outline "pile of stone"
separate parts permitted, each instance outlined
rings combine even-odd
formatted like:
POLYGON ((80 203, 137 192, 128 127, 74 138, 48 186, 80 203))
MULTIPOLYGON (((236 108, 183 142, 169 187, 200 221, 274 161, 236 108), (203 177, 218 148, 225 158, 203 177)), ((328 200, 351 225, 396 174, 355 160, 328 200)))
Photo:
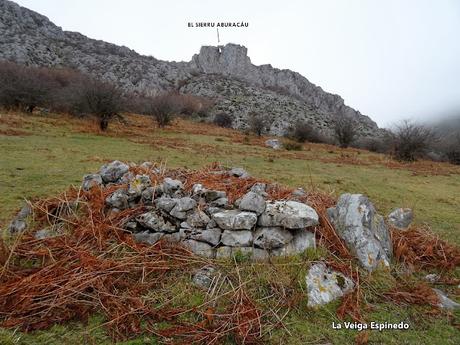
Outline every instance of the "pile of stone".
MULTIPOLYGON (((226 191, 207 189, 201 184, 195 184, 187 192, 182 181, 165 176, 159 183, 153 186, 149 175, 135 175, 130 172, 128 165, 117 160, 102 167, 99 173, 84 176, 83 189, 87 190, 96 185, 121 184, 128 187, 121 187, 108 196, 106 202, 107 212, 116 212, 142 204, 146 207, 146 212, 133 218, 126 222, 125 229, 131 232, 137 241, 153 244, 161 240, 181 243, 197 254, 208 257, 224 258, 240 253, 255 260, 261 260, 272 256, 290 255, 303 252, 307 248, 315 246, 315 238, 311 228, 318 224, 318 215, 315 210, 306 204, 293 200, 267 200, 266 185, 262 183, 255 183, 247 193, 233 203, 229 203, 226 191)), ((250 175, 241 168, 234 168, 221 173, 246 179, 250 175)))
MULTIPOLYGON (((301 188, 294 190, 288 200, 269 200, 268 185, 255 181, 238 200, 231 202, 225 190, 210 189, 199 183, 185 187, 184 182, 155 168, 152 163, 146 162, 139 166, 131 166, 119 161, 115 161, 101 167, 98 173, 84 176, 82 189, 89 190, 96 186, 113 190, 105 201, 105 210, 108 214, 142 206, 142 211, 124 222, 123 228, 132 234, 136 241, 152 245, 161 240, 182 244, 198 255, 213 258, 228 258, 239 254, 254 260, 264 260, 272 256, 285 256, 297 254, 315 246, 314 228, 319 224, 319 217, 316 211, 304 202, 307 193, 301 188), (132 171, 143 171, 139 175, 132 171)), ((388 223, 396 230, 408 229, 413 218, 412 210, 405 208, 394 209, 386 218, 378 214, 373 204, 366 196, 359 194, 342 194, 335 205, 327 210, 328 219, 335 229, 336 233, 363 268, 369 271, 390 265, 393 252, 388 223)), ((308 306, 315 307, 323 305, 348 293, 354 289, 355 283, 351 278, 331 269, 323 262, 317 262, 311 266, 305 278, 308 295, 308 306)), ((28 219, 34 211, 27 204, 10 223, 9 233, 21 233, 27 229, 28 219)), ((208 289, 217 270, 207 265, 195 274, 194 283, 208 289)), ((226 178, 249 179, 249 175, 242 167, 212 172, 226 178)), ((459 304, 451 300, 441 290, 434 290, 440 299, 439 306, 448 309, 460 308, 459 304)), ((50 233, 46 228, 35 233, 37 239, 49 237, 50 233)), ((437 275, 427 275, 427 280, 436 280, 437 275)))

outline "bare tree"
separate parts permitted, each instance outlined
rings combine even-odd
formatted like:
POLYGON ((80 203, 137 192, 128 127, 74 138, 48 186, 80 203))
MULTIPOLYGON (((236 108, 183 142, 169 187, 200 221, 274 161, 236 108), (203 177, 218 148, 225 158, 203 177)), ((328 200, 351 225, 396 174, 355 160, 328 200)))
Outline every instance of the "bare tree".
POLYGON ((268 121, 267 120, 263 115, 254 112, 250 114, 249 113, 248 121, 249 129, 254 133, 259 136, 261 136, 266 130, 268 125, 268 121))
POLYGON ((197 116, 203 118, 208 116, 209 110, 212 108, 213 104, 210 100, 205 98, 189 94, 183 94, 177 93, 175 94, 177 102, 180 104, 180 114, 187 116, 197 116))
POLYGON ((344 115, 337 115, 334 119, 333 128, 335 137, 338 142, 340 147, 345 148, 349 146, 353 142, 355 138, 357 133, 354 121, 351 117, 344 115))
POLYGON ((89 113, 98 117, 99 121, 100 129, 104 131, 108 129, 109 122, 115 118, 122 119, 121 113, 122 109, 122 92, 114 85, 109 83, 97 81, 91 81, 84 85, 84 90, 82 90, 83 104, 82 106, 86 107, 89 113))
POLYGON ((286 136, 297 141, 298 142, 303 143, 306 141, 316 143, 324 142, 325 140, 320 133, 309 124, 307 122, 299 120, 292 126, 287 130, 286 136))
POLYGON ((425 126, 405 120, 395 126, 391 133, 392 150, 396 159, 403 161, 414 161, 426 154, 432 145, 437 139, 433 130, 425 126))
POLYGON ((215 125, 225 128, 231 128, 233 123, 233 120, 231 116, 226 113, 219 113, 215 115, 213 121, 215 125))
POLYGON ((147 107, 146 112, 149 115, 153 116, 157 123, 160 128, 163 128, 170 124, 175 116, 181 113, 182 109, 182 103, 179 94, 169 92, 152 98, 151 98, 147 107))
POLYGON ((449 162, 453 164, 460 165, 460 132, 459 132, 451 138, 446 146, 445 153, 449 162))
POLYGON ((38 106, 45 106, 49 101, 49 97, 53 89, 56 89, 56 84, 49 69, 41 68, 35 68, 18 65, 10 62, 0 62, 0 105, 4 107, 21 109, 31 113, 38 106))

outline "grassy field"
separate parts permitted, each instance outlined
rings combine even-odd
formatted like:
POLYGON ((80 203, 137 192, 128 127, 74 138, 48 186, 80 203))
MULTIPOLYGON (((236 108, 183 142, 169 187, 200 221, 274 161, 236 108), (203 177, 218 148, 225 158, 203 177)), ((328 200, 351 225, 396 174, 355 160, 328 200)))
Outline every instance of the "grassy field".
MULTIPOLYGON (((150 161, 163 162, 170 167, 198 168, 216 161, 228 166, 243 166, 254 176, 294 187, 303 187, 307 190, 318 188, 337 196, 344 192, 367 194, 382 214, 386 214, 397 206, 414 208, 416 224, 426 224, 443 239, 460 246, 460 168, 449 164, 424 161, 407 164, 395 162, 383 155, 355 149, 340 149, 334 146, 306 143, 300 151, 274 150, 264 147, 265 138, 249 136, 239 132, 190 121, 180 120, 168 129, 156 129, 149 119, 133 115, 128 117, 129 125, 113 124, 107 133, 100 133, 93 122, 50 115, 48 116, 0 113, 0 226, 5 227, 24 198, 30 199, 52 195, 64 190, 70 185, 80 185, 83 174, 95 171, 105 162, 116 159, 137 162, 150 161)), ((370 344, 460 344, 459 330, 452 325, 452 317, 420 318, 422 307, 402 308, 387 304, 375 304, 367 316, 369 320, 384 321, 411 321, 411 330, 395 332, 387 331, 370 333, 370 344)), ((276 330, 270 335, 270 343, 301 344, 353 344, 357 331, 331 329, 331 321, 339 322, 335 315, 336 304, 318 311, 310 311, 304 304, 289 313, 284 321, 290 331, 276 330)), ((86 326, 79 323, 55 326, 49 330, 26 334, 0 329, 0 344, 53 344, 110 343, 110 339, 98 325, 104 322, 95 314, 86 326)), ((286 263, 281 262, 276 268, 275 276, 286 275, 286 281, 302 282, 305 264, 300 257, 288 264, 300 269, 282 270, 286 263)), ((155 339, 147 335, 125 344, 155 344, 155 339)), ((190 276, 184 275, 175 285, 183 288, 190 276)), ((247 264, 243 270, 248 276, 255 269, 253 265, 247 264)), ((189 293, 198 300, 202 299, 201 292, 193 290, 189 293)), ((194 299, 188 296, 192 305, 194 299)), ((458 314, 453 317, 458 321, 458 314)))

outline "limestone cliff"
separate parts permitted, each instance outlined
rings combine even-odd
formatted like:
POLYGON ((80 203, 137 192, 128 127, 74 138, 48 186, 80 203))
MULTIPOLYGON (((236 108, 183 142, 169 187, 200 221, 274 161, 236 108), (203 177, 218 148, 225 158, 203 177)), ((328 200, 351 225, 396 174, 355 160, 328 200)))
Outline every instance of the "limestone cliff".
POLYGON ((216 105, 211 113, 226 112, 234 117, 236 127, 245 129, 247 116, 251 111, 262 112, 271 119, 270 133, 278 135, 283 134, 286 128, 298 119, 306 120, 325 134, 331 134, 331 118, 336 115, 353 117, 362 137, 379 136, 382 132, 370 118, 346 105, 340 96, 328 93, 310 82, 300 74, 289 70, 281 70, 268 65, 256 66, 252 64, 245 47, 234 44, 219 47, 205 46, 188 62, 174 62, 162 61, 149 56, 143 56, 128 48, 89 38, 75 32, 64 31, 55 25, 44 16, 6 0, 0 0, 0 59, 8 60, 32 66, 54 66, 75 68, 81 71, 118 84, 124 89, 132 92, 154 94, 167 90, 178 89, 183 92, 212 97, 216 105))

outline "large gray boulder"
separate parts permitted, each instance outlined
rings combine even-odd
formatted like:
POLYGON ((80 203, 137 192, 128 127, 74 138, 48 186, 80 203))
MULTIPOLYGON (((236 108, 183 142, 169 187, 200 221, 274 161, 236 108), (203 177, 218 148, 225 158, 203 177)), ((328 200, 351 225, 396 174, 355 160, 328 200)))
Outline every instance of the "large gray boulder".
POLYGON ((151 181, 149 176, 145 175, 137 175, 131 180, 130 181, 128 187, 128 195, 130 199, 141 196, 143 191, 147 188, 151 186, 151 181))
POLYGON ((106 164, 102 166, 99 173, 104 183, 112 183, 116 182, 122 178, 129 170, 129 166, 126 164, 117 160, 110 163, 106 164))
POLYGON ((275 249, 271 252, 273 256, 288 256, 295 255, 303 253, 306 249, 311 248, 316 248, 316 242, 314 233, 309 231, 305 229, 300 229, 292 231, 293 237, 291 241, 283 246, 275 249))
POLYGON ((308 297, 308 301, 307 305, 310 307, 318 307, 341 297, 347 293, 352 291, 354 287, 353 281, 341 273, 329 269, 324 263, 320 262, 312 266, 309 270, 305 279, 307 288, 308 297))
POLYGON ((152 205, 154 201, 158 199, 163 193, 163 190, 161 185, 156 185, 155 187, 151 186, 144 189, 141 194, 143 204, 152 205))
POLYGON ((257 217, 255 213, 250 212, 235 210, 225 210, 213 214, 212 217, 220 228, 226 230, 249 230, 253 228, 257 222, 257 217))
POLYGON ((133 234, 134 240, 139 243, 143 243, 147 244, 152 245, 159 241, 164 235, 165 234, 159 232, 155 233, 151 233, 147 231, 137 233, 133 234))
POLYGON ((238 255, 242 255, 253 261, 264 261, 269 259, 269 255, 268 251, 262 249, 251 247, 235 247, 223 246, 216 249, 216 258, 220 259, 231 258, 238 255))
POLYGON ((222 235, 221 240, 222 244, 226 246, 233 247, 247 247, 252 246, 254 237, 252 231, 246 230, 235 231, 229 230, 225 230, 222 235))
POLYGON ((127 191, 123 189, 118 189, 106 198, 106 203, 109 207, 121 210, 128 208, 128 203, 129 197, 127 191))
POLYGON ((229 175, 236 177, 243 178, 249 178, 250 176, 250 174, 244 169, 240 167, 234 167, 229 171, 229 175))
POLYGON ((254 212, 258 215, 262 214, 265 211, 266 205, 265 199, 259 194, 255 192, 250 191, 243 196, 239 202, 239 209, 246 211, 250 211, 254 212))
POLYGON ((277 150, 282 148, 282 143, 277 139, 269 139, 265 141, 265 145, 268 147, 272 147, 270 148, 277 150))
POLYGON ((213 281, 216 274, 216 270, 213 266, 207 265, 206 265, 195 272, 195 273, 192 280, 194 284, 201 288, 206 289, 208 289, 211 285, 213 281))
POLYGON ((389 224, 396 228, 401 229, 405 229, 409 227, 413 220, 413 213, 412 209, 408 208, 397 208, 390 213, 387 218, 389 224))
POLYGON ((177 199, 177 201, 175 205, 170 212, 170 215, 174 216, 176 218, 181 219, 183 220, 187 218, 187 211, 189 211, 196 207, 197 204, 195 200, 189 197, 182 197, 184 198, 177 199))
POLYGON ((203 194, 205 199, 207 202, 211 202, 217 200, 217 199, 226 198, 226 192, 222 191, 212 190, 205 190, 203 194))
POLYGON ((140 215, 136 217, 136 221, 145 228, 155 232, 163 232, 172 233, 177 231, 176 227, 172 224, 164 220, 162 216, 158 214, 154 211, 150 211, 140 215))
POLYGON ((439 300, 438 307, 449 310, 459 309, 460 308, 460 304, 454 301, 447 296, 447 294, 442 291, 438 289, 434 288, 433 290, 436 294, 439 300))
POLYGON ((177 192, 182 190, 183 189, 183 185, 181 181, 169 178, 170 177, 166 177, 163 182, 162 187, 164 193, 171 196, 173 195, 177 192))
POLYGON ((380 265, 388 266, 392 255, 392 245, 389 231, 382 216, 377 213, 374 206, 366 196, 359 194, 344 194, 339 197, 336 207, 328 209, 328 215, 331 222, 334 226, 337 233, 345 242, 348 248, 357 258, 362 266, 371 271, 380 265))
POLYGON ((256 182, 258 183, 253 184, 251 188, 250 187, 250 191, 255 193, 259 194, 264 197, 266 197, 269 195, 266 193, 267 187, 268 186, 264 183, 256 182))
POLYGON ((291 232, 283 228, 277 227, 262 227, 264 228, 259 228, 255 231, 254 236, 254 245, 261 248, 269 250, 282 247, 289 243, 293 238, 291 232))
POLYGON ((190 239, 202 242, 205 242, 213 246, 217 246, 220 242, 222 233, 222 230, 217 228, 209 229, 188 229, 184 228, 180 230, 180 237, 183 239, 190 239))
POLYGON ((103 183, 103 181, 101 175, 97 174, 88 174, 83 177, 82 189, 86 191, 88 191, 93 187, 97 186, 101 186, 103 183))
POLYGON ((210 258, 214 258, 215 256, 215 251, 212 246, 206 243, 190 239, 182 242, 182 244, 194 253, 200 256, 202 256, 210 258))
POLYGON ((294 201, 270 201, 266 203, 266 209, 261 215, 258 220, 258 225, 262 227, 282 227, 290 229, 301 229, 312 226, 317 225, 319 221, 319 217, 315 210, 306 204, 294 201))
POLYGON ((202 184, 198 183, 193 185, 191 191, 192 195, 202 196, 206 191, 206 189, 202 184))
POLYGON ((155 206, 159 209, 168 213, 175 207, 178 201, 178 199, 165 196, 162 196, 154 201, 155 206))
POLYGON ((209 217, 206 213, 198 209, 193 212, 187 216, 187 223, 193 228, 205 228, 208 224, 210 222, 210 218, 209 217))

